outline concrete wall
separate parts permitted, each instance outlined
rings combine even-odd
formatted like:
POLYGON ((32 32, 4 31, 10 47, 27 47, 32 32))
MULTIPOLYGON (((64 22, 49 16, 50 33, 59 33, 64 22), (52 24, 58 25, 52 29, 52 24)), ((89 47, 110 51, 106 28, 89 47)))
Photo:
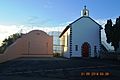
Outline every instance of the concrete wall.
POLYGON ((0 54, 0 62, 8 61, 9 60, 20 57, 52 57, 53 55, 53 38, 54 37, 50 36, 44 32, 40 30, 34 30, 24 35, 20 38, 15 41, 17 42, 15 42, 11 45, 8 47, 4 53, 5 54, 0 54))
POLYGON ((120 55, 114 52, 107 52, 105 53, 101 53, 100 58, 103 59, 111 59, 115 60, 120 60, 120 59, 119 59, 120 55))

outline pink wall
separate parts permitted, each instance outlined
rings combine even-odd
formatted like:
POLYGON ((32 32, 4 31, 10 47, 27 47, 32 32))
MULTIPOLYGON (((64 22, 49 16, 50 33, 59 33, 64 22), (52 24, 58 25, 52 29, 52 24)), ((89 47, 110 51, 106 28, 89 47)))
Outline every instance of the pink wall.
POLYGON ((21 57, 53 57, 53 37, 48 35, 48 34, 40 30, 34 30, 24 35, 11 45, 8 47, 4 53, 5 54, 0 54, 0 62, 2 62, 16 58, 21 57))

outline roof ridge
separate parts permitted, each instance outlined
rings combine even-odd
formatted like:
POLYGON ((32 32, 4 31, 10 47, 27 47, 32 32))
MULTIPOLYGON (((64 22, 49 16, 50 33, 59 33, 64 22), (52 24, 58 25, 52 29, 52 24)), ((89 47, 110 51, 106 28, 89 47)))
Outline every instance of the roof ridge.
POLYGON ((68 24, 68 26, 66 26, 66 27, 60 35, 59 37, 60 37, 69 29, 71 25, 82 18, 89 18, 90 19, 98 25, 99 25, 100 29, 103 29, 100 24, 99 24, 94 20, 90 17, 88 16, 83 16, 79 18, 72 22, 73 23, 68 24))

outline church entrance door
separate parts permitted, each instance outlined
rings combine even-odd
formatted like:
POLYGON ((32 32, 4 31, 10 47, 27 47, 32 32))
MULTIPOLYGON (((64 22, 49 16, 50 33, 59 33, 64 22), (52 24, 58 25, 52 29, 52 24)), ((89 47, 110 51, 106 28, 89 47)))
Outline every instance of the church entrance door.
POLYGON ((82 57, 89 57, 90 49, 90 44, 88 42, 84 42, 82 45, 82 57))

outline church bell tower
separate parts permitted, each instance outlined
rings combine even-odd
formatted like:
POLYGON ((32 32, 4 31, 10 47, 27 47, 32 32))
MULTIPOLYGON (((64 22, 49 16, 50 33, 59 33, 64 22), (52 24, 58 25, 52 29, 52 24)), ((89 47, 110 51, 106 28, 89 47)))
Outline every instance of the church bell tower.
POLYGON ((89 16, 89 11, 86 7, 85 5, 84 8, 82 12, 82 16, 89 16))

